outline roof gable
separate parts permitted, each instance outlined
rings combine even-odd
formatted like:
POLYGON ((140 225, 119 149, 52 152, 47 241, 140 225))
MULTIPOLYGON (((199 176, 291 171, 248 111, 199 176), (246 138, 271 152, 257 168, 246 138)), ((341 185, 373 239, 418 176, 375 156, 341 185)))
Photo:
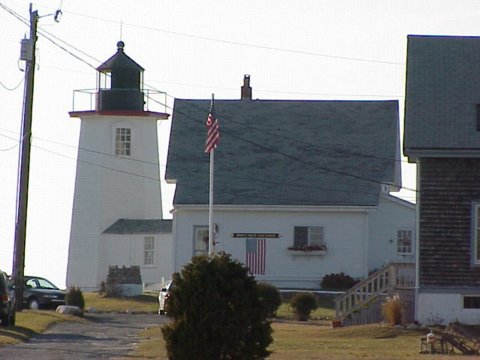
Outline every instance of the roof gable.
POLYGON ((406 94, 405 113, 405 133, 404 150, 407 155, 411 155, 417 151, 426 151, 449 152, 455 150, 476 151, 480 150, 480 133, 477 129, 477 104, 480 104, 480 37, 450 36, 424 36, 412 35, 408 37, 406 94))
MULTIPOLYGON (((220 143, 215 152, 215 204, 240 205, 377 205, 381 182, 395 183, 396 159, 399 153, 398 136, 398 101, 350 101, 216 100, 215 105, 221 133, 220 143)), ((191 100, 175 99, 167 163, 166 178, 177 182, 174 204, 208 204, 209 156, 204 151, 206 133, 205 122, 211 100, 191 100)))

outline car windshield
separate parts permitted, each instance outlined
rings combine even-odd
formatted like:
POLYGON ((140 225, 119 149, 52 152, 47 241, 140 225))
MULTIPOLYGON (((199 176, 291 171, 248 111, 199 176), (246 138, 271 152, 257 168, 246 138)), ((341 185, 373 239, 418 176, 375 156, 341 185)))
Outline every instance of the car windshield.
POLYGON ((48 280, 40 278, 33 278, 26 281, 26 284, 28 288, 51 289, 56 290, 58 290, 58 288, 48 280))

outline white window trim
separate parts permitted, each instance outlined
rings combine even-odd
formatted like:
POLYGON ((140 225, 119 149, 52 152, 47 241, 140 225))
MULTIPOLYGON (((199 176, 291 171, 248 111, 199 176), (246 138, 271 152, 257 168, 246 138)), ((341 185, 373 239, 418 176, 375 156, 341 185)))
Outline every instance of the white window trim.
POLYGON ((135 128, 135 125, 128 121, 118 121, 111 124, 110 128, 111 136, 111 154, 119 158, 132 158, 135 154, 135 148, 136 144, 134 142, 137 137, 137 132, 135 128), (116 155, 116 130, 121 128, 130 129, 130 155, 116 155))
POLYGON ((313 245, 324 246, 326 245, 325 238, 325 226, 321 225, 294 225, 293 232, 293 244, 291 245, 295 246, 295 229, 298 228, 302 227, 303 228, 307 228, 307 244, 303 245, 309 246, 313 246, 312 244, 311 233, 311 229, 315 228, 317 229, 321 229, 322 233, 322 235, 321 244, 315 244, 313 245))
POLYGON ((206 244, 206 248, 202 250, 198 249, 197 249, 196 245, 197 241, 196 235, 198 230, 206 230, 208 235, 209 230, 208 225, 194 225, 193 227, 193 231, 192 248, 193 256, 202 255, 207 255, 208 253, 208 243, 206 244))
POLYGON ((144 236, 143 239, 143 266, 148 267, 154 267, 156 264, 156 253, 155 248, 156 250, 156 245, 155 236, 144 236), (147 251, 152 253, 151 254, 152 258, 152 263, 147 265, 146 261, 147 257, 147 251), (146 246, 147 239, 149 240, 153 240, 151 245, 153 245, 151 249, 147 249, 146 246))
POLYGON ((396 232, 396 241, 395 245, 396 247, 396 251, 397 255, 412 255, 413 253, 414 246, 415 240, 415 233, 413 229, 411 228, 398 228, 396 232), (400 252, 399 249, 399 232, 401 231, 409 231, 411 232, 411 236, 410 251, 400 252))
POLYGON ((113 136, 113 148, 114 146, 113 152, 115 156, 122 157, 130 157, 132 156, 133 134, 132 128, 130 127, 120 125, 114 127, 113 136), (129 134, 129 139, 128 144, 129 142, 129 149, 128 147, 129 154, 123 154, 117 153, 117 132, 122 129, 124 130, 128 130, 129 134))

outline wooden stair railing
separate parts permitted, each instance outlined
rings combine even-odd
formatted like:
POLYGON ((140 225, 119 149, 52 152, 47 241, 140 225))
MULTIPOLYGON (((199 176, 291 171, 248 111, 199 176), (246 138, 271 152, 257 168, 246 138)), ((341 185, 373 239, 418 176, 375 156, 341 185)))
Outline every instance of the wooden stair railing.
POLYGON ((362 307, 366 306, 382 293, 389 293, 395 289, 403 289, 414 288, 415 284, 415 264, 405 263, 391 263, 354 286, 343 294, 334 299, 337 320, 343 320, 354 312, 360 311, 362 307))

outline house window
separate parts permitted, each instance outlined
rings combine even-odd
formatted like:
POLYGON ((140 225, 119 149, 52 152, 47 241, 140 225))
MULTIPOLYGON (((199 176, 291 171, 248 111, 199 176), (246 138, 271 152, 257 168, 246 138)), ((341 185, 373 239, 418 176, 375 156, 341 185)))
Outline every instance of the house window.
POLYGON ((314 247, 318 246, 319 247, 324 247, 324 234, 323 227, 317 226, 309 226, 311 227, 303 226, 294 226, 294 248, 303 248, 309 246, 314 247))
POLYGON ((208 226, 194 226, 194 241, 193 248, 194 246, 194 251, 193 256, 208 254, 208 244, 209 230, 208 226))
POLYGON ((130 156, 131 154, 131 129, 129 128, 116 128, 115 131, 115 155, 118 156, 130 156))
POLYGON ((412 252, 413 235, 413 231, 411 230, 398 230, 397 233, 397 253, 400 254, 411 254, 412 252))
POLYGON ((155 240, 154 236, 147 236, 145 237, 144 238, 144 265, 153 265, 155 264, 154 260, 155 246, 155 240))
POLYGON ((480 296, 464 296, 463 299, 463 308, 466 309, 480 309, 480 296))

